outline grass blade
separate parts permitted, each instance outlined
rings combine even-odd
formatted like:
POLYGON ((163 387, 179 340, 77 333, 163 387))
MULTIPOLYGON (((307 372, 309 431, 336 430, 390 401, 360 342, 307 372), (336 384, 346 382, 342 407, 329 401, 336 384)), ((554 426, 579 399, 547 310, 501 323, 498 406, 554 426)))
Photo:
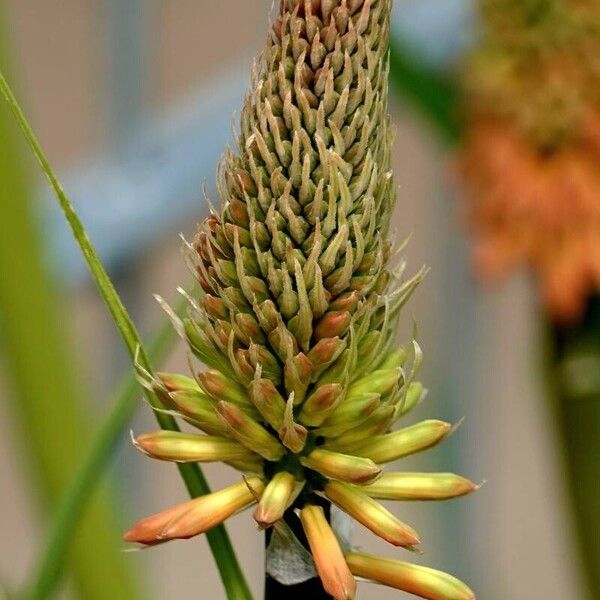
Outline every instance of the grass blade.
MULTIPOLYGON (((43 236, 37 225, 32 198, 33 194, 24 166, 21 139, 9 112, 2 106, 0 110, 0 208, 0 308, 1 342, 7 377, 14 392, 8 407, 20 437, 23 465, 30 467, 32 490, 44 515, 52 512, 87 442, 87 436, 92 424, 86 411, 86 398, 77 376, 77 364, 67 340, 63 306, 59 293, 45 266, 43 236)), ((142 597, 131 570, 126 568, 120 548, 117 513, 110 487, 105 484, 93 494, 79 528, 68 563, 68 572, 73 576, 74 590, 78 597, 94 600, 133 600, 142 597)), ((5 59, 6 49, 2 46, 0 61, 5 59)), ((11 544, 4 531, 3 540, 11 544)), ((3 30, 0 34, 0 46, 3 40, 3 30)))
MULTIPOLYGON (((118 443, 139 404, 140 389, 133 372, 129 370, 119 387, 109 413, 102 423, 70 482, 61 497, 52 519, 50 530, 29 584, 28 598, 46 598, 49 591, 55 587, 63 571, 70 547, 84 511, 109 464, 118 443)), ((153 363, 159 363, 166 357, 176 338, 175 332, 170 322, 166 320, 148 346, 148 353, 153 363)))
MULTIPOLYGON (((136 357, 141 366, 152 373, 151 366, 136 329, 115 288, 94 249, 80 220, 47 159, 4 76, 0 72, 0 92, 4 95, 13 114, 31 150, 38 161, 54 192, 75 239, 81 250, 98 289, 118 329, 132 360, 136 357)), ((251 595, 228 536, 223 525, 211 530, 206 534, 229 599, 234 600, 250 599, 251 595)), ((192 497, 209 493, 210 489, 201 469, 196 464, 177 464, 178 468, 189 492, 192 497)), ((156 412, 156 417, 162 429, 179 430, 177 423, 171 416, 156 412)), ((149 390, 144 390, 150 403, 155 406, 160 406, 158 399, 149 390)))

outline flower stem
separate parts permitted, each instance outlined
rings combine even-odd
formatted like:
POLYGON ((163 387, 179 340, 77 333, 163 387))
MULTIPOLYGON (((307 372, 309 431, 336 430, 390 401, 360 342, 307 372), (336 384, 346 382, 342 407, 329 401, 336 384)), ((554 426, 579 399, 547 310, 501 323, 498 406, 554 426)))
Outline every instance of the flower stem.
MULTIPOLYGON (((0 91, 4 96, 33 153, 37 159, 53 190, 77 243, 81 250, 100 294, 104 300, 132 359, 136 358, 139 364, 151 373, 152 367, 134 324, 88 237, 84 227, 62 187, 4 76, 0 72, 0 91)), ((229 600, 251 599, 251 595, 226 532, 222 525, 208 532, 207 536, 229 600)), ((196 464, 179 464, 178 468, 190 495, 194 497, 209 493, 210 489, 202 472, 196 464)), ((162 429, 179 430, 176 420, 167 414, 156 412, 155 416, 162 429)), ((147 399, 154 406, 160 407, 160 401, 151 391, 144 390, 147 399)))
MULTIPOLYGON (((111 410, 101 425, 66 489, 63 493, 53 517, 44 547, 40 553, 38 562, 32 572, 26 597, 32 600, 41 600, 50 596, 61 577, 72 541, 89 501, 113 456, 116 447, 139 402, 139 386, 133 373, 129 370, 118 389, 111 410)), ((159 330, 147 349, 153 362, 157 363, 164 359, 176 338, 174 330, 170 322, 166 322, 159 330)))
MULTIPOLYGON (((5 403, 19 435, 19 457, 30 470, 32 491, 44 518, 53 512, 87 442, 86 432, 91 423, 83 388, 78 377, 77 361, 70 347, 60 289, 47 269, 43 230, 37 224, 34 188, 26 168, 18 131, 8 111, 3 105, 0 109, 0 295, 1 347, 6 375, 12 391, 5 403)), ((65 569, 71 574, 75 595, 90 600, 133 600, 145 596, 119 550, 118 513, 112 501, 111 487, 104 485, 96 493, 82 521, 65 569)), ((0 61, 4 67, 8 53, 5 45, 4 4, 0 8, 0 61)), ((5 529, 1 538, 10 544, 10 534, 5 529)))
POLYGON ((397 94, 405 98, 421 112, 436 128, 440 136, 448 143, 453 144, 457 142, 460 137, 461 129, 457 99, 458 93, 455 85, 441 73, 424 64, 422 59, 403 42, 402 37, 397 34, 390 36, 390 84, 397 94))
POLYGON ((600 598, 600 512, 598 508, 598 483, 600 479, 600 436, 598 430, 600 419, 600 295, 590 300, 584 318, 580 323, 570 326, 560 326, 555 324, 551 326, 552 353, 548 358, 548 375, 554 396, 557 425, 563 448, 571 498, 580 546, 580 559, 587 578, 587 583, 591 598, 600 598))

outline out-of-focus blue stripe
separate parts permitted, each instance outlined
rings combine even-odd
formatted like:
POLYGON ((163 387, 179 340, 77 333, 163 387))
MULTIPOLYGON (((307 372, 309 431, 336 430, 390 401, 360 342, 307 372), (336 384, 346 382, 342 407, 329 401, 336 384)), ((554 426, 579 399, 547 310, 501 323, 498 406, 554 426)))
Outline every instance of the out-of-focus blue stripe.
MULTIPOLYGON (((185 222, 186 218, 199 217, 204 210, 202 188, 206 182, 210 191, 214 190, 214 175, 216 166, 226 144, 231 141, 232 116, 239 107, 248 83, 248 65, 230 69, 224 77, 208 82, 205 89, 192 94, 165 116, 147 119, 122 148, 117 157, 99 157, 73 167, 64 178, 65 189, 72 199, 102 259, 109 267, 113 267, 140 251, 159 236, 185 222)), ((63 278, 72 282, 87 272, 61 214, 55 209, 48 192, 44 191, 42 218, 45 226, 50 228, 52 263, 63 278)))
MULTIPOLYGON (((72 167, 64 178, 65 185, 101 257, 109 267, 115 267, 139 253, 161 234, 180 226, 188 219, 200 217, 204 211, 202 186, 206 183, 210 192, 214 190, 214 172, 225 145, 231 138, 232 115, 238 110, 249 80, 249 64, 229 68, 219 79, 207 82, 203 88, 171 108, 166 115, 146 117, 120 142, 114 155, 95 157, 72 167)), ((449 64, 464 44, 470 30, 471 0, 396 0, 394 16, 394 28, 408 44, 430 61, 441 68, 449 64)), ((60 214, 48 200, 49 192, 43 192, 42 215, 44 226, 50 228, 51 258, 54 267, 65 280, 73 282, 87 272, 60 214)))
POLYGON ((395 0, 392 25, 395 32, 402 36, 403 42, 408 44, 426 60, 439 67, 445 67, 451 64, 470 41, 472 36, 474 7, 474 0, 395 0))

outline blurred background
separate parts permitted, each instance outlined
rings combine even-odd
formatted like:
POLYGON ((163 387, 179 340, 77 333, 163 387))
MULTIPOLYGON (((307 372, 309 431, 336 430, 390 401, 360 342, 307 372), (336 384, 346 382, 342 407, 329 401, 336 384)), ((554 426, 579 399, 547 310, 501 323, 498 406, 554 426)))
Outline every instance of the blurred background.
MULTIPOLYGON (((7 67, 35 131, 61 178, 146 340, 163 318, 152 293, 175 300, 175 288, 189 279, 180 251, 179 231, 190 235, 207 210, 202 187, 214 198, 215 167, 235 124, 254 58, 263 46, 271 0, 177 0, 4 0, 0 6, 1 64, 7 67)), ((392 89, 391 113, 397 128, 394 165, 399 190, 396 229, 400 237, 413 233, 407 253, 413 272, 425 262, 432 270, 405 313, 404 333, 410 332, 415 317, 425 358, 420 377, 431 392, 412 420, 433 417, 464 424, 444 446, 402 463, 402 469, 455 471, 487 484, 470 498, 439 504, 393 504, 394 510, 423 533, 425 556, 414 559, 452 573, 468 582, 483 600, 584 600, 564 482, 563 463, 543 385, 542 324, 529 280, 523 273, 487 291, 476 286, 469 266, 468 243, 455 192, 451 152, 428 120, 392 89)), ((107 408, 115 383, 131 366, 46 185, 26 152, 22 152, 40 253, 57 300, 54 313, 45 313, 43 288, 30 288, 41 302, 36 320, 51 319, 68 344, 60 350, 83 405, 78 435, 86 443, 107 408)), ((0 354, 0 580, 10 589, 22 584, 35 558, 48 521, 36 464, 31 458, 24 408, 10 370, 15 366, 7 351, 0 354)), ((458 53, 473 39, 472 4, 458 0, 396 0, 393 33, 427 68, 452 71, 458 53)), ((225 597, 204 537, 122 556, 127 566, 142 577, 144 599, 225 597)), ((119 529, 135 518, 185 500, 186 493, 174 466, 150 461, 133 448, 125 431, 110 470, 119 529)), ((247 513, 228 521, 228 528, 255 594, 260 597, 263 578, 263 541, 247 513)), ((18 279, 32 248, 25 237, 17 237, 6 281, 18 279)), ((141 399, 132 430, 152 430, 155 426, 151 412, 141 399)), ((215 488, 236 477, 225 467, 209 465, 204 470, 215 488)), ((362 584, 361 598, 377 600, 404 597, 401 593, 362 584)), ((188 371, 183 345, 178 343, 164 370, 188 371)), ((47 424, 56 439, 75 421, 61 421, 60 402, 47 424)), ((354 540, 366 549, 382 546, 360 527, 354 540)), ((0 235, 20 227, 3 211, 0 235)), ((59 598, 76 597, 70 584, 61 587, 59 598)), ((41 348, 53 342, 41 330, 37 342, 41 348)), ((12 318, 3 305, 0 327, 12 318)))

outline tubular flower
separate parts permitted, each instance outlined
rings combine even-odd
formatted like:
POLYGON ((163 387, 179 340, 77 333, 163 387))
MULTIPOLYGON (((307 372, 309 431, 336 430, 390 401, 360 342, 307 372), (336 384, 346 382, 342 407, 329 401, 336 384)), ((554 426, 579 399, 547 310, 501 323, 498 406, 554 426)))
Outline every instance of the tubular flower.
POLYGON ((600 291, 600 66, 600 15, 597 2, 590 0, 480 0, 483 34, 480 42, 466 62, 463 77, 467 132, 460 160, 461 170, 468 198, 467 208, 474 235, 474 260, 476 269, 483 277, 494 278, 518 264, 527 264, 536 272, 546 307, 555 319, 564 321, 577 318, 582 312, 588 297, 600 291))
POLYGON ((418 404, 426 392, 413 378, 422 355, 416 342, 410 351, 395 346, 394 338, 400 311, 423 277, 423 271, 409 278, 388 266, 392 247, 387 234, 396 197, 391 170, 392 131, 387 113, 389 0, 284 0, 270 32, 241 113, 241 130, 235 152, 227 152, 218 175, 222 206, 202 223, 193 242, 187 245, 187 259, 201 287, 197 296, 189 296, 189 315, 181 320, 165 305, 182 337, 207 370, 190 377, 166 373, 153 376, 140 369, 140 380, 155 391, 166 408, 204 433, 149 433, 134 440, 137 447, 152 458, 176 461, 223 461, 244 473, 247 478, 232 488, 192 501, 141 521, 127 533, 126 540, 149 544, 197 534, 257 501, 254 518, 262 529, 298 510, 316 566, 327 591, 337 599, 354 598, 356 585, 320 505, 328 498, 390 543, 409 548, 419 543, 418 534, 377 502, 376 498, 429 499, 460 496, 475 488, 464 480, 420 474, 401 482, 394 476, 377 487, 383 463, 429 448, 445 438, 451 426, 440 421, 428 421, 391 433, 396 422, 418 404))

